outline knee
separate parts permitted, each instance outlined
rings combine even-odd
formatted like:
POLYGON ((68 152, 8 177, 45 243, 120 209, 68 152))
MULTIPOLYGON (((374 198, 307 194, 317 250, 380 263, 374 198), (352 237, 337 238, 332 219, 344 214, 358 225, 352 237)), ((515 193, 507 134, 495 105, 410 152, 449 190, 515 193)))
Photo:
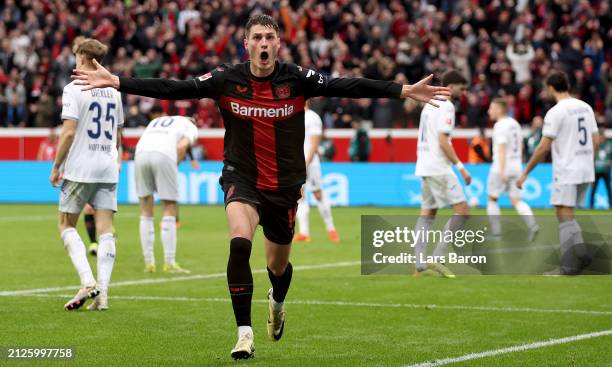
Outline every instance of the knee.
POLYGON ((279 277, 283 276, 285 274, 286 270, 289 265, 288 261, 286 262, 270 261, 267 265, 267 266, 270 271, 274 276, 279 277))
POLYGON ((230 262, 233 261, 242 263, 246 263, 248 264, 251 253, 252 245, 251 241, 245 238, 239 237, 233 237, 230 242, 230 262))

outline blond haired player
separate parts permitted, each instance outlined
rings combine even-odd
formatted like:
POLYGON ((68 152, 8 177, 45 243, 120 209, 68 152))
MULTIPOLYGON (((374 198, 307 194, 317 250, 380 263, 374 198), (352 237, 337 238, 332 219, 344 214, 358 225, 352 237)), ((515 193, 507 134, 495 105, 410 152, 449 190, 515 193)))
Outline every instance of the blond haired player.
POLYGON ((520 124, 507 114, 507 105, 504 99, 496 98, 491 102, 488 112, 490 119, 495 122, 493 133, 493 160, 487 181, 487 191, 488 195, 487 212, 491 229, 490 233, 492 239, 501 239, 501 222, 500 217, 501 213, 497 199, 506 191, 512 204, 527 226, 528 230, 528 239, 532 242, 539 229, 531 209, 528 204, 521 199, 521 190, 516 187, 516 182, 521 173, 522 167, 522 133, 520 124))
MULTIPOLYGON (((119 149, 121 140, 120 129, 123 124, 123 113, 120 93, 111 88, 96 88, 85 92, 73 82, 64 87, 62 116, 63 124, 56 157, 50 177, 51 185, 58 186, 62 180, 59 210, 59 228, 64 245, 80 278, 82 287, 73 298, 65 304, 64 309, 69 310, 79 309, 90 298, 95 300, 88 309, 95 310, 103 310, 108 308, 107 296, 115 255, 115 240, 112 230, 113 215, 117 208, 116 194, 120 159, 119 149), (100 234, 97 264, 98 278, 96 283, 86 256, 85 246, 75 227, 81 212, 88 202, 95 210, 97 229, 100 234)), ((89 39, 79 44, 76 51, 76 70, 95 70, 93 60, 100 62, 107 52, 107 47, 97 40, 89 39)))

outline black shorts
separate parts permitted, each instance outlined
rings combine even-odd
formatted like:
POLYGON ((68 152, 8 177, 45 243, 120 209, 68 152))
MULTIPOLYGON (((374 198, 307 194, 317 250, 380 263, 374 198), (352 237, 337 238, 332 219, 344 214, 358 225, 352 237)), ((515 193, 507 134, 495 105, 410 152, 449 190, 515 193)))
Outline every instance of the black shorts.
POLYGON ((265 237, 276 244, 287 245, 291 243, 294 235, 295 223, 295 217, 297 209, 297 202, 301 195, 301 186, 299 187, 277 191, 259 190, 252 185, 238 182, 229 182, 224 181, 222 185, 225 206, 234 201, 244 202, 253 204, 257 209, 260 218, 258 223, 262 226, 265 237))

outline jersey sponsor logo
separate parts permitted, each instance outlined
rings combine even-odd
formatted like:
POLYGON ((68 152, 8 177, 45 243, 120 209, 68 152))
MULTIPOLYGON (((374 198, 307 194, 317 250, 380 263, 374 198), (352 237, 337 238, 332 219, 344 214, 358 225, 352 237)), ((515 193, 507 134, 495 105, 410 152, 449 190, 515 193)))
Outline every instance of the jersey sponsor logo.
POLYGON ((248 90, 248 87, 239 85, 236 85, 236 89, 237 93, 242 94, 246 94, 248 90))
POLYGON ((282 99, 290 97, 291 93, 291 90, 289 85, 284 85, 277 87, 275 90, 277 96, 282 99))
POLYGON ((208 73, 207 73, 197 78, 199 79, 199 80, 203 82, 204 81, 208 80, 208 79, 212 78, 212 74, 210 72, 208 73))
POLYGON ((230 105, 232 112, 243 117, 275 118, 282 117, 287 117, 293 114, 295 109, 293 105, 283 104, 285 105, 274 108, 257 107, 249 106, 244 106, 238 103, 231 101, 230 105))

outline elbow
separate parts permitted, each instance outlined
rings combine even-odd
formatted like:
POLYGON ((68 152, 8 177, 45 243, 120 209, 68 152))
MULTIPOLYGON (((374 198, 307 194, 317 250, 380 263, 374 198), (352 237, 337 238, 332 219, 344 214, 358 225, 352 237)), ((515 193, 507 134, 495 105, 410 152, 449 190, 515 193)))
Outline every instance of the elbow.
POLYGON ((65 140, 70 141, 72 141, 74 138, 76 134, 76 131, 66 131, 62 133, 62 134, 65 140))

